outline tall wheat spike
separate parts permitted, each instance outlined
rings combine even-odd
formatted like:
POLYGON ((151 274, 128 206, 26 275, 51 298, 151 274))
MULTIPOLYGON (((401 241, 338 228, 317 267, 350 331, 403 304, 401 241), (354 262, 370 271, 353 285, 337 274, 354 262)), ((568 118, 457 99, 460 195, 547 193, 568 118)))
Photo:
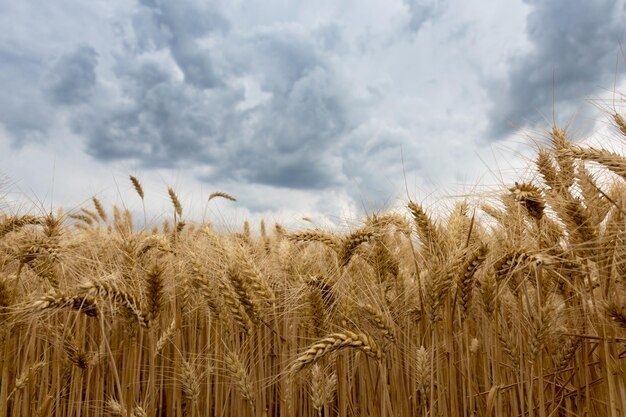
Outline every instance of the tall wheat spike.
POLYGON ((179 199, 174 190, 170 187, 168 187, 168 193, 173 206, 174 206, 175 211, 179 218, 183 217, 182 216, 182 206, 179 199))
POLYGON ((134 176, 130 175, 129 177, 132 184, 137 193, 143 201, 144 197, 144 192, 142 187, 138 179, 134 176))

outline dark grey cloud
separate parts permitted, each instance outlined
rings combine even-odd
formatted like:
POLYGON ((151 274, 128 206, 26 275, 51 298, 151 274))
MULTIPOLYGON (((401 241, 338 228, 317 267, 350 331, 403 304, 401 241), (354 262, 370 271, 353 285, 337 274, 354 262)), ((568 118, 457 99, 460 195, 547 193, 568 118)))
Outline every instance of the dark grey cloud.
POLYGON ((410 30, 415 33, 419 32, 423 25, 427 22, 438 17, 444 10, 447 2, 443 0, 403 0, 408 9, 409 17, 409 23, 408 25, 410 30))
POLYGON ((615 0, 552 0, 548 1, 526 0, 533 8, 527 18, 526 34, 533 47, 529 52, 512 58, 509 63, 510 68, 504 81, 487 84, 494 105, 489 115, 491 136, 497 139, 510 132, 513 126, 527 126, 534 121, 541 120, 541 115, 551 117, 554 89, 556 110, 565 118, 571 117, 563 109, 572 110, 568 103, 578 107, 584 97, 612 87, 615 73, 615 58, 619 49, 618 42, 624 35, 624 21, 626 14, 622 3, 615 0))
POLYGON ((203 38, 215 32, 224 32, 229 30, 229 23, 212 2, 200 2, 192 1, 181 4, 167 1, 151 0, 142 0, 141 3, 146 7, 142 11, 145 16, 143 20, 137 18, 135 27, 141 35, 153 40, 155 46, 166 43, 172 56, 184 74, 186 82, 198 88, 213 88, 220 85, 220 80, 215 71, 211 56, 211 51, 207 48, 201 48, 197 43, 203 38), (144 27, 139 26, 140 22, 144 23, 144 27))
POLYGON ((72 105, 78 104, 87 100, 96 84, 96 68, 98 61, 98 55, 92 47, 85 45, 80 45, 73 51, 63 55, 55 62, 45 76, 45 83, 47 92, 53 104, 72 105))
POLYGON ((44 66, 43 59, 16 46, 6 45, 0 45, 0 92, 0 122, 10 134, 14 146, 21 146, 32 141, 41 141, 45 139, 47 130, 53 121, 53 112, 46 104, 41 93, 40 82, 44 66))
POLYGON ((319 42, 323 49, 331 51, 344 51, 348 49, 344 36, 342 27, 335 23, 330 23, 318 26, 314 32, 314 36, 318 42, 319 42))
POLYGON ((73 129, 86 137, 86 151, 100 160, 136 159, 145 167, 162 167, 173 168, 187 162, 213 163, 220 160, 229 127, 225 126, 227 109, 231 109, 242 98, 242 92, 234 90, 203 91, 176 79, 173 69, 155 60, 136 58, 122 67, 118 64, 118 82, 123 91, 123 100, 112 107, 102 107, 102 103, 97 103, 92 110, 81 114, 73 120, 73 129))
POLYGON ((183 5, 169 8, 168 3, 144 2, 140 15, 133 20, 134 38, 125 38, 123 53, 116 57, 113 84, 119 87, 122 98, 114 107, 100 102, 109 99, 106 95, 95 99, 91 110, 81 112, 73 121, 73 130, 86 138, 86 152, 101 160, 134 159, 145 167, 177 168, 187 166, 201 167, 210 173, 201 176, 204 181, 232 180, 298 189, 320 189, 339 184, 342 178, 342 166, 338 159, 343 138, 357 123, 350 91, 340 73, 334 68, 326 51, 337 46, 333 42, 341 31, 333 26, 311 34, 298 27, 277 27, 248 32, 243 28, 235 28, 217 11, 198 11, 192 2, 190 11, 183 5), (265 98, 255 103, 241 81, 245 78, 257 85, 265 98), (206 21, 198 17, 202 12, 210 16, 206 21), (213 60, 212 53, 219 49, 221 53, 213 60))
POLYGON ((331 71, 320 66, 315 66, 301 72, 288 83, 289 78, 278 73, 274 75, 277 79, 266 75, 264 84, 275 86, 270 100, 242 114, 231 114, 236 124, 233 130, 237 135, 229 138, 228 143, 237 145, 227 156, 225 170, 234 172, 241 180, 294 188, 322 188, 338 184, 342 175, 341 166, 335 162, 335 156, 340 148, 343 137, 352 127, 353 123, 348 94, 331 71))

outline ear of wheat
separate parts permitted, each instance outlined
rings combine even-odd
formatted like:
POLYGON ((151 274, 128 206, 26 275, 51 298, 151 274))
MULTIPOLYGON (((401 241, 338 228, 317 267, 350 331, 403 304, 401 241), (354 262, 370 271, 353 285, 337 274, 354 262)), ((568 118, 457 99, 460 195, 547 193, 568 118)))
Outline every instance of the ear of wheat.
POLYGON ((336 351, 348 348, 360 350, 370 357, 377 359, 382 359, 382 353, 375 341, 368 335, 361 333, 354 333, 346 330, 344 333, 333 333, 311 345, 305 352, 294 361, 290 368, 290 373, 297 373, 308 365, 316 362, 326 355, 336 351))
POLYGON ((212 201, 211 200, 218 197, 235 202, 237 202, 237 199, 229 194, 228 194, 224 192, 218 192, 220 191, 212 193, 208 198, 208 201, 212 201))
POLYGON ((142 200, 144 199, 144 192, 142 187, 138 179, 134 176, 130 175, 129 177, 132 184, 135 190, 142 200))

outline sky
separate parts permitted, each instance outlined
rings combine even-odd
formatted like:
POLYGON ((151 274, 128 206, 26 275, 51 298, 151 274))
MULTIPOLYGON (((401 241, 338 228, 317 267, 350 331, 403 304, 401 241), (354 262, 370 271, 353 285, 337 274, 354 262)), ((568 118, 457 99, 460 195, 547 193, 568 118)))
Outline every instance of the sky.
POLYGON ((278 0, 249 1, 151 0, 57 0, 53 2, 0 0, 0 173, 6 177, 4 206, 13 211, 62 207, 69 211, 87 205, 93 194, 105 202, 142 210, 127 175, 135 175, 144 186, 149 217, 155 222, 170 215, 167 186, 177 191, 188 219, 229 223, 264 218, 298 225, 304 215, 320 225, 337 224, 360 215, 401 207, 408 198, 423 202, 428 198, 480 193, 483 186, 500 185, 526 165, 553 122, 568 126, 574 141, 605 128, 607 118, 593 99, 609 99, 623 86, 624 62, 619 43, 625 39, 625 0, 473 0, 341 0, 309 2, 278 0), (225 191, 239 198, 237 203, 206 199, 214 191, 225 191))

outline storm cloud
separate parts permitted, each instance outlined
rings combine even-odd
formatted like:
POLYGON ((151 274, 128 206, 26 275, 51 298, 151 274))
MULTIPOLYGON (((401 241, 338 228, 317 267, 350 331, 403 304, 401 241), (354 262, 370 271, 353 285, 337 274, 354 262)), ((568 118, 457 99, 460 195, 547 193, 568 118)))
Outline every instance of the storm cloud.
POLYGON ((0 46, 0 86, 2 90, 0 97, 0 122, 11 135, 12 144, 18 147, 28 143, 45 141, 46 132, 52 123, 53 113, 47 104, 43 96, 40 84, 40 80, 42 73, 43 63, 41 58, 27 52, 14 47, 0 46))
POLYGON ((133 23, 133 37, 124 39, 129 47, 115 60, 116 85, 120 86, 120 103, 114 107, 95 102, 93 111, 80 114, 72 123, 76 132, 86 137, 87 153, 101 160, 136 159, 145 167, 175 168, 191 164, 208 172, 201 177, 205 181, 227 179, 292 188, 325 188, 339 183, 342 173, 335 157, 340 152, 341 140, 354 124, 350 108, 350 93, 322 46, 330 41, 325 37, 320 45, 316 38, 299 27, 247 32, 234 26, 214 10, 206 21, 195 18, 201 11, 151 3, 141 8, 133 23), (262 99, 251 97, 253 86, 262 99), (216 50, 220 51, 216 60, 211 58, 216 50), (211 42, 213 47, 202 46, 211 42), (144 43, 151 38, 150 46, 144 43))
POLYGON ((516 126, 528 126, 540 120, 543 124, 542 115, 551 118, 554 92, 556 110, 563 114, 563 119, 571 117, 565 110, 572 111, 572 105, 577 107, 585 97, 613 87, 616 55, 619 51, 619 42, 625 34, 623 23, 626 17, 626 9, 622 2, 615 0, 553 0, 549 1, 527 0, 532 9, 527 18, 526 35, 531 44, 531 51, 510 58, 508 73, 505 80, 490 85, 489 90, 494 104, 490 113, 490 132, 492 137, 501 138, 516 126))
POLYGON ((53 103, 57 104, 68 105, 78 104, 88 99, 96 83, 96 70, 98 55, 93 48, 82 44, 73 51, 62 56, 56 61, 45 77, 46 89, 53 103))
POLYGON ((423 25, 429 21, 439 16, 445 9, 447 5, 447 1, 443 0, 403 0, 409 12, 409 30, 415 33, 419 32, 423 25))

